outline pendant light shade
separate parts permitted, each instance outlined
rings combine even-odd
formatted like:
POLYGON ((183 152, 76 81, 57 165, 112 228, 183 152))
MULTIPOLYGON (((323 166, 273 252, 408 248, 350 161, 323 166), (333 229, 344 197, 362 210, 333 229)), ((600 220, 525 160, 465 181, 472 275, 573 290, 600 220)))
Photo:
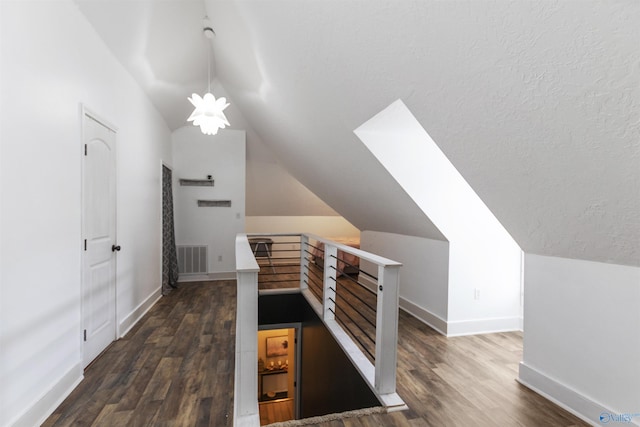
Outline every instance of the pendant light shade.
MULTIPOLYGON (((211 62, 210 53, 212 48, 207 40, 208 64, 208 92, 202 97, 195 93, 188 99, 195 108, 187 120, 191 122, 196 126, 200 126, 202 133, 208 135, 213 135, 217 134, 218 130, 230 125, 226 117, 222 111, 229 106, 224 97, 216 99, 211 92, 210 84, 211 80, 210 74, 211 62)), ((215 34, 212 28, 207 25, 208 18, 205 18, 205 25, 203 32, 205 36, 208 40, 212 39, 215 34)))
POLYGON ((195 109, 187 120, 192 121, 195 126, 200 126, 202 133, 209 135, 216 135, 219 129, 223 129, 230 124, 222 111, 229 106, 224 97, 216 99, 212 93, 208 92, 202 97, 195 93, 188 99, 193 105, 195 109))

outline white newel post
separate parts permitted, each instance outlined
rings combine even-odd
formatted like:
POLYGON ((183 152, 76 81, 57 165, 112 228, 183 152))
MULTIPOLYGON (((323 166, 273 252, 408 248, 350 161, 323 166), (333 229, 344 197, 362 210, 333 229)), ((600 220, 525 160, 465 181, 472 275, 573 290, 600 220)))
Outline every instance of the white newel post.
POLYGON ((375 387, 379 394, 395 393, 396 389, 397 340, 398 328, 399 266, 378 266, 378 273, 376 336, 375 363, 375 387))
POLYGON ((323 287, 323 315, 325 320, 333 320, 335 317, 334 313, 335 311, 335 303, 329 298, 336 299, 336 293, 330 289, 331 286, 336 287, 338 282, 332 278, 337 279, 339 273, 337 271, 337 249, 335 246, 324 243, 324 264, 323 287))
POLYGON ((308 252, 311 252, 308 245, 309 239, 307 235, 301 233, 300 238, 300 289, 303 290, 307 289, 308 285, 307 286, 306 278, 309 274, 308 265, 308 252))
POLYGON ((259 426, 257 370, 258 353, 257 344, 258 318, 258 277, 259 267, 254 257, 245 234, 237 234, 236 241, 237 305, 236 310, 236 342, 234 400, 234 426, 240 427, 259 426))
POLYGON ((240 368, 235 372, 238 372, 238 400, 239 406, 237 415, 244 416, 255 414, 257 408, 257 395, 258 391, 257 380, 257 364, 258 356, 257 352, 258 310, 258 274, 254 272, 238 272, 237 295, 237 325, 236 330, 238 335, 237 339, 236 360, 240 368))

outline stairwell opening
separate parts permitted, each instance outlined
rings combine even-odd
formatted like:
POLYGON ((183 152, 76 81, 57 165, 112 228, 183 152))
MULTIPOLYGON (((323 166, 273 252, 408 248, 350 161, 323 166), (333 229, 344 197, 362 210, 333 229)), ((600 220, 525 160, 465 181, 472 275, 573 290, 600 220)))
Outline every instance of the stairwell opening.
MULTIPOLYGON (((287 381, 295 380, 295 386, 291 394, 287 388, 287 397, 285 398, 282 384, 275 386, 273 398, 292 399, 294 404, 293 419, 300 419, 367 408, 380 407, 380 403, 371 389, 302 294, 294 293, 264 294, 258 297, 258 326, 263 336, 259 335, 259 340, 263 339, 264 343, 259 342, 259 356, 260 346, 265 345, 265 358, 263 362, 269 368, 274 361, 274 372, 278 372, 277 365, 278 359, 283 365, 288 359, 287 381), (276 348, 286 337, 288 351, 283 362, 284 351, 280 351, 281 356, 266 358, 267 337, 276 337, 275 342, 276 348), (292 336, 294 340, 293 347, 290 341, 292 336)), ((263 403, 261 410, 261 426, 273 421, 267 416, 263 416, 263 409, 267 412, 269 403, 263 403)), ((264 379, 264 375, 258 381, 259 388, 264 379)), ((266 376, 279 376, 275 373, 266 376)))

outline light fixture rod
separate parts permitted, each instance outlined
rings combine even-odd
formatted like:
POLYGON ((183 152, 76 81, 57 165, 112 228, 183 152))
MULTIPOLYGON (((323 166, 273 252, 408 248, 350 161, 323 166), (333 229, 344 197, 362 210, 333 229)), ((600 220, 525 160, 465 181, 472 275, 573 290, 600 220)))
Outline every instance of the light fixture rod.
MULTIPOLYGON (((229 106, 224 97, 216 99, 211 92, 211 56, 212 44, 207 41, 207 47, 208 71, 207 78, 208 92, 202 97, 195 93, 188 99, 195 108, 187 120, 191 122, 196 126, 199 126, 202 132, 207 135, 216 135, 219 129, 223 129, 230 124, 224 114, 223 110, 229 106)), ((208 18, 205 16, 203 32, 206 39, 209 40, 213 39, 215 33, 209 25, 208 18)))

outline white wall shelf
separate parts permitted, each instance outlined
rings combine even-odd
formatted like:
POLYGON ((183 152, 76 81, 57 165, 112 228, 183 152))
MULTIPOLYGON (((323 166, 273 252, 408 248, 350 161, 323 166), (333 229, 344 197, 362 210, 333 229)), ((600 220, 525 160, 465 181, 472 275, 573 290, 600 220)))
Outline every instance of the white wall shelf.
POLYGON ((209 186, 213 187, 214 185, 214 180, 212 179, 182 179, 182 177, 179 181, 181 186, 209 186))
POLYGON ((199 200, 197 201, 198 207, 231 207, 231 200, 199 200))

